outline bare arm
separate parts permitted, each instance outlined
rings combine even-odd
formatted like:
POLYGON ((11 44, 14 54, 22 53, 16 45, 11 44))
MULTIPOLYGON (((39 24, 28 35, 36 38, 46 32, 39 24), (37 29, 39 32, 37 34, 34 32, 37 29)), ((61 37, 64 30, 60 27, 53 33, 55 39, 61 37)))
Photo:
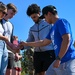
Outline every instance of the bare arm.
POLYGON ((51 43, 52 41, 47 39, 43 39, 45 40, 42 40, 34 42, 21 42, 20 44, 24 46, 28 46, 37 47, 45 46, 51 43))
POLYGON ((7 37, 0 34, 0 40, 4 40, 5 41, 9 39, 7 37))
POLYGON ((23 47, 19 45, 17 46, 13 44, 8 41, 5 41, 7 45, 7 47, 10 51, 15 52, 13 53, 19 52, 19 50, 23 47))
POLYGON ((9 47, 13 50, 19 49, 16 47, 18 46, 16 46, 13 44, 7 41, 6 42, 6 43, 8 46, 9 47))
POLYGON ((19 55, 17 52, 15 55, 15 59, 18 60, 20 60, 22 57, 22 55, 19 55))
POLYGON ((8 49, 15 53, 19 51, 19 50, 16 46, 9 42, 8 38, 7 37, 0 34, 0 40, 4 40, 6 42, 7 46, 8 49))
POLYGON ((14 53, 19 52, 19 49, 14 49, 13 47, 13 49, 7 45, 7 49, 13 52, 14 53))
MULTIPOLYGON (((62 59, 62 58, 66 53, 69 47, 70 43, 70 34, 66 34, 62 36, 62 40, 63 38, 61 45, 60 51, 58 55, 61 59, 62 59)), ((61 61, 59 59, 55 61, 53 65, 56 69, 57 68, 60 66, 61 61)))
POLYGON ((62 58, 66 53, 69 47, 70 41, 70 34, 66 34, 62 36, 63 41, 62 42, 59 54, 59 57, 62 58))

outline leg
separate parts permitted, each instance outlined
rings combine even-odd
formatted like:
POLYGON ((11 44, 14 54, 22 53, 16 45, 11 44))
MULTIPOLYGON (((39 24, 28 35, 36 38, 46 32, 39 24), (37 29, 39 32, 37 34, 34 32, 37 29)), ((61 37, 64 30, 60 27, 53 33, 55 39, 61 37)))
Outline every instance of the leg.
POLYGON ((21 75, 21 72, 19 70, 18 75, 21 75))
POLYGON ((41 68, 42 65, 40 65, 44 63, 41 63, 41 58, 39 57, 43 56, 39 53, 41 52, 34 52, 34 56, 33 57, 34 63, 35 75, 40 75, 40 73, 42 69, 42 66, 41 68))
POLYGON ((21 75, 21 71, 18 71, 18 75, 21 75))
MULTIPOLYGON (((46 75, 64 75, 65 69, 65 63, 61 64, 60 64, 59 68, 54 68, 53 65, 55 61, 54 61, 49 67, 47 71, 46 70, 46 75)), ((65 73, 65 75, 66 75, 66 74, 65 73)))
POLYGON ((12 75, 13 63, 14 58, 13 57, 13 53, 9 52, 8 53, 8 64, 6 72, 6 75, 12 75))
POLYGON ((17 69, 18 75, 21 75, 21 69, 22 71, 21 65, 21 61, 19 59, 17 63, 18 67, 18 71, 17 69))
POLYGON ((16 69, 13 69, 12 74, 13 75, 18 75, 16 69))
POLYGON ((55 71, 57 75, 64 75, 65 69, 65 63, 64 63, 60 64, 61 65, 57 68, 54 68, 55 71))
POLYGON ((18 69, 18 65, 17 64, 18 62, 14 60, 14 66, 13 71, 13 75, 18 75, 18 71, 17 73, 18 69))
POLYGON ((7 69, 6 71, 6 75, 12 75, 12 69, 7 69))
POLYGON ((1 65, 2 60, 2 56, 3 54, 4 53, 0 52, 0 75, 1 75, 1 66, 2 64, 1 65))
POLYGON ((57 75, 54 69, 53 68, 53 62, 49 67, 46 72, 46 75, 57 75))
POLYGON ((40 75, 45 75, 45 71, 43 71, 38 74, 40 75))
POLYGON ((43 52, 42 56, 41 57, 45 59, 41 59, 43 62, 41 75, 45 75, 45 72, 55 59, 55 55, 54 50, 50 50, 52 51, 47 51, 43 52))
POLYGON ((63 75, 75 75, 75 59, 71 59, 73 60, 68 60, 70 61, 66 62, 66 64, 65 67, 66 65, 65 70, 65 74, 63 75))
POLYGON ((18 69, 18 75, 21 75, 21 72, 22 68, 20 66, 18 69))
POLYGON ((5 75, 8 62, 8 52, 4 53, 3 53, 1 65, 1 74, 0 75, 5 75))

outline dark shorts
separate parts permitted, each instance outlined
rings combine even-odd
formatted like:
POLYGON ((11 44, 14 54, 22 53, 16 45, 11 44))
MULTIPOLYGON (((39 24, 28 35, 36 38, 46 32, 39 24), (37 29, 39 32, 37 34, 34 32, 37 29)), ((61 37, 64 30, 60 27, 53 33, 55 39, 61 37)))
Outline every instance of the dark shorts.
POLYGON ((13 53, 9 53, 8 51, 8 64, 7 69, 12 69, 13 67, 14 58, 13 53))
POLYGON ((54 50, 48 50, 50 51, 40 52, 34 52, 34 57, 33 55, 34 59, 34 65, 35 73, 39 73, 47 70, 48 68, 55 59, 55 55, 54 50))

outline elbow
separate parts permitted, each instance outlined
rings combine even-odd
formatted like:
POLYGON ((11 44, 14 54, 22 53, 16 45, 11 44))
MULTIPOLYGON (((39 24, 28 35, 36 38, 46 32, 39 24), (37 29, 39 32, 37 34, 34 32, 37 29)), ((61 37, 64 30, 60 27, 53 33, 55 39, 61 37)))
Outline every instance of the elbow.
POLYGON ((70 39, 70 37, 67 37, 63 38, 64 43, 68 45, 70 44, 71 37, 70 39))
POLYGON ((71 39, 71 38, 70 34, 66 34, 62 37, 63 41, 64 41, 69 43, 71 39))

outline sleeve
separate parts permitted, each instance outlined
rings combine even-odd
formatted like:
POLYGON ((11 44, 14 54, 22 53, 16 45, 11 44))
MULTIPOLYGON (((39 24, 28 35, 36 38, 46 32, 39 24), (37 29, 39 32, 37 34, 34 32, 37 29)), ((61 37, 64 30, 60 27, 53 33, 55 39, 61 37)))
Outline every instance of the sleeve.
POLYGON ((46 37, 46 39, 47 39, 51 40, 50 33, 50 31, 46 37))
MULTIPOLYGON (((34 37, 30 28, 29 32, 28 37, 26 41, 27 42, 33 42, 34 41, 34 37)), ((28 46, 24 46, 24 48, 20 50, 27 49, 33 48, 29 46, 28 46)))
POLYGON ((71 32, 70 27, 71 29, 69 22, 68 21, 63 19, 64 20, 60 20, 58 25, 58 29, 61 36, 63 36, 65 34, 69 34, 71 32))
POLYGON ((27 40, 25 41, 28 42, 33 42, 34 41, 34 37, 30 29, 27 40))
POLYGON ((54 27, 53 25, 49 32, 47 36, 46 35, 46 39, 51 40, 53 39, 54 31, 54 27))

